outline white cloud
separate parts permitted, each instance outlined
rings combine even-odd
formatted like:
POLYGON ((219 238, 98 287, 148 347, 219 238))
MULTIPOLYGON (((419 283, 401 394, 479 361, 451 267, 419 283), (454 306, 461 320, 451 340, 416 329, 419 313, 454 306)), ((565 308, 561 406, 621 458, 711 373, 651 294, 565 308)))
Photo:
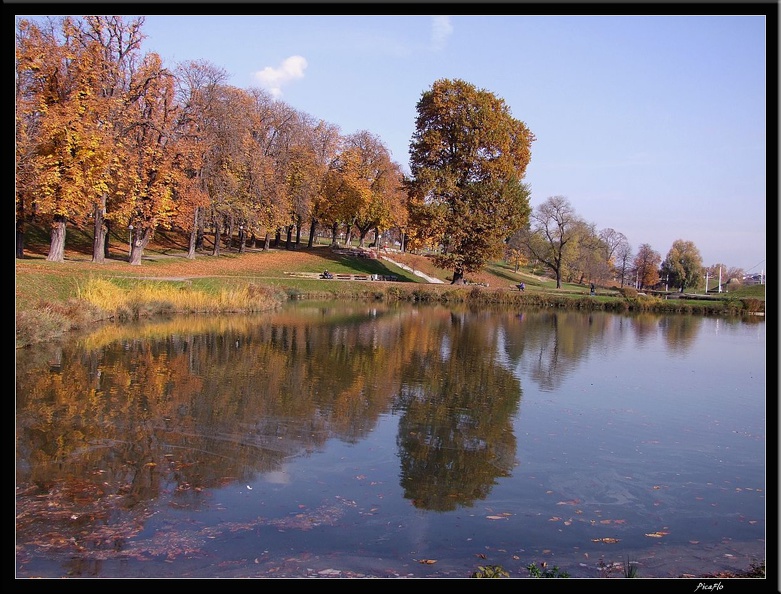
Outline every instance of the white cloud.
POLYGON ((307 62, 305 58, 301 56, 292 56, 285 59, 278 68, 267 67, 262 70, 255 73, 254 77, 262 87, 270 92, 273 97, 277 98, 282 95, 282 87, 290 82, 304 77, 304 71, 307 67, 307 62))
POLYGON ((436 16, 432 18, 432 45, 434 50, 437 51, 444 49, 447 38, 453 33, 453 27, 448 16, 436 16))

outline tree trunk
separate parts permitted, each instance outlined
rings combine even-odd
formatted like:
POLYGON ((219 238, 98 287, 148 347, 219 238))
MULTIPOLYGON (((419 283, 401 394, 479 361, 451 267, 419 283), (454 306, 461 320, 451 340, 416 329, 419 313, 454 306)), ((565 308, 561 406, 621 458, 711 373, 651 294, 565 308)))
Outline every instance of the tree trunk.
POLYGON ((191 260, 195 258, 197 242, 197 237, 199 225, 199 217, 200 207, 196 207, 194 210, 193 221, 193 227, 190 234, 188 251, 187 258, 191 260))
POLYGON ((246 251, 246 242, 245 231, 242 224, 239 227, 238 242, 239 240, 239 253, 243 255, 246 251))
POLYGON ((104 258, 109 260, 110 256, 110 241, 112 226, 111 222, 105 219, 106 234, 104 244, 104 258))
POLYGON ((101 264, 105 262, 105 248, 107 232, 105 224, 105 214, 106 196, 104 193, 101 197, 100 203, 95 205, 94 214, 93 252, 92 262, 101 264))
POLYGON ((25 239, 24 223, 22 217, 18 216, 16 222, 16 259, 24 259, 24 237, 25 239))
POLYGON ((221 223, 217 222, 214 226, 214 244, 212 254, 214 256, 220 256, 220 248, 221 236, 220 238, 221 230, 221 223))
POLYGON ((264 242, 263 252, 268 252, 270 248, 270 233, 267 231, 265 235, 264 242))
POLYGON ((141 265, 143 253, 151 238, 152 230, 150 229, 145 228, 141 229, 133 229, 131 236, 132 236, 130 256, 129 263, 132 265, 141 265))
POLYGON ((205 234, 205 216, 201 216, 201 209, 199 206, 198 211, 198 221, 196 233, 196 239, 195 248, 196 252, 204 250, 205 234))
POLYGON ((314 238, 316 233, 317 222, 315 218, 313 217, 311 221, 310 228, 308 243, 308 247, 311 248, 313 247, 314 238))
POLYGON ((292 241, 293 229, 293 225, 289 225, 286 229, 286 249, 289 250, 293 249, 292 241))
POLYGON ((233 247, 233 239, 235 224, 235 219, 232 213, 229 218, 227 227, 226 231, 227 241, 227 247, 228 251, 232 251, 233 247))
POLYGON ((66 223, 65 218, 61 215, 55 215, 51 228, 51 235, 50 248, 46 260, 53 262, 64 262, 64 253, 66 230, 66 223))
POLYGON ((302 224, 301 226, 302 221, 301 217, 297 215, 296 232, 295 246, 299 248, 301 241, 301 230, 302 224))
POLYGON ((332 225, 332 246, 337 246, 338 244, 337 238, 338 236, 338 223, 334 222, 332 225))

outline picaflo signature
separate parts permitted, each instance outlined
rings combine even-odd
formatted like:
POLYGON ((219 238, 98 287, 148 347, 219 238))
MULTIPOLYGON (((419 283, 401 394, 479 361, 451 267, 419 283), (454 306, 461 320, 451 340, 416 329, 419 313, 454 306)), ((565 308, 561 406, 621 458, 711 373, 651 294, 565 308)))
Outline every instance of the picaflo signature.
POLYGON ((699 582, 696 588, 695 587, 695 592, 702 590, 703 591, 717 591, 723 589, 723 584, 720 582, 709 584, 699 582))

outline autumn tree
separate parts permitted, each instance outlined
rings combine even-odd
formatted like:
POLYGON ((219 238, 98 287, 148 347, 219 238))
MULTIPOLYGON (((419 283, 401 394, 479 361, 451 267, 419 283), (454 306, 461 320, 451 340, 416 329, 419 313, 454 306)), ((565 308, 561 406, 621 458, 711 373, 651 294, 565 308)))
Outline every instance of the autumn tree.
POLYGON ((529 227, 519 230, 510 240, 513 245, 522 246, 530 257, 540 262, 553 273, 556 280, 556 287, 561 288, 562 276, 572 260, 570 258, 572 249, 570 244, 576 241, 582 234, 584 222, 582 218, 578 216, 568 199, 562 196, 552 196, 536 207, 531 215, 529 227))
POLYGON ((731 267, 726 270, 726 276, 727 282, 733 279, 737 279, 738 282, 742 282, 744 277, 746 273, 743 268, 737 267, 731 267))
POLYGON ((327 199, 326 190, 327 177, 330 163, 336 158, 341 146, 342 138, 338 127, 320 120, 311 128, 309 139, 313 147, 314 160, 312 164, 316 169, 317 181, 317 189, 312 198, 310 209, 310 224, 308 244, 310 248, 314 245, 314 240, 318 225, 322 223, 326 212, 327 199))
POLYGON ((596 229, 595 224, 582 221, 577 224, 573 240, 570 244, 570 257, 563 267, 563 276, 567 281, 582 284, 586 282, 604 282, 609 277, 610 271, 603 257, 604 247, 596 229))
POLYGON ((314 199, 318 191, 323 171, 317 157, 318 148, 311 135, 316 125, 311 117, 306 114, 291 109, 291 116, 283 130, 285 141, 282 150, 277 153, 279 157, 277 167, 284 172, 284 189, 288 209, 286 225, 286 248, 290 249, 300 245, 304 222, 310 218, 314 199))
POLYGON ((138 17, 126 22, 122 16, 84 16, 79 25, 79 39, 83 54, 89 57, 88 68, 79 98, 86 103, 80 111, 90 128, 95 153, 101 157, 94 171, 95 182, 92 189, 93 262, 102 263, 108 254, 109 229, 113 225, 124 225, 126 218, 122 208, 127 202, 125 191, 129 186, 126 176, 128 155, 124 153, 124 139, 131 123, 125 111, 134 99, 133 82, 141 52, 143 17, 138 17))
POLYGON ((531 145, 535 138, 524 122, 514 118, 504 100, 463 80, 440 79, 424 92, 416 105, 417 115, 410 150, 411 179, 408 190, 425 213, 424 222, 432 221, 428 229, 421 229, 421 221, 411 221, 420 234, 432 238, 441 247, 434 259, 437 265, 453 271, 453 283, 462 283, 465 272, 479 271, 489 259, 501 257, 505 240, 528 221, 530 192, 523 179, 531 157, 531 145))
POLYGON ((202 249, 205 214, 209 206, 209 195, 206 177, 206 172, 215 137, 214 108, 219 92, 219 87, 227 81, 227 72, 206 61, 187 61, 178 65, 175 70, 177 89, 176 98, 180 107, 179 124, 180 140, 177 167, 183 172, 176 189, 177 205, 174 222, 181 228, 189 231, 188 259, 194 259, 197 250, 202 249))
POLYGON ((659 283, 659 267, 661 260, 660 254, 652 249, 648 243, 640 245, 633 262, 636 275, 637 289, 642 289, 648 287, 652 287, 659 283))
POLYGON ((101 67, 94 46, 86 48, 82 45, 77 21, 65 16, 57 23, 49 21, 46 29, 23 19, 18 26, 16 54, 17 86, 17 121, 21 129, 16 136, 23 144, 16 157, 30 157, 30 162, 23 162, 21 185, 17 189, 17 212, 32 213, 50 223, 51 239, 47 261, 63 262, 67 222, 84 223, 91 210, 94 197, 104 191, 106 181, 103 176, 110 156, 110 137, 98 124, 105 112, 105 106, 96 92, 95 78, 101 67), (26 199, 28 204, 19 203, 26 199))
POLYGON ((669 275, 669 282, 671 286, 679 287, 681 294, 688 287, 697 287, 703 271, 702 259, 699 251, 693 242, 677 239, 673 244, 661 266, 661 273, 665 276, 669 275))
POLYGON ((17 26, 15 66, 15 160, 16 258, 23 258, 26 225, 45 214, 39 211, 38 202, 54 189, 41 184, 46 167, 46 160, 41 148, 42 132, 45 117, 51 105, 55 104, 60 94, 58 82, 60 76, 61 48, 55 32, 51 29, 47 31, 23 19, 17 26))
MULTIPOLYGON (((602 260, 612 276, 621 276, 622 260, 623 256, 627 253, 628 241, 624 234, 611 228, 604 228, 599 233, 599 239, 601 240, 602 254, 602 260)), ((623 262, 624 266, 627 263, 623 262)))
POLYGON ((360 148, 345 144, 343 149, 332 161, 326 174, 323 190, 325 201, 322 207, 322 216, 329 221, 332 231, 333 242, 336 243, 339 226, 344 226, 347 230, 349 242, 349 233, 356 215, 369 202, 371 193, 368 182, 361 169, 362 158, 360 148))
POLYGON ((175 189, 181 180, 182 170, 176 166, 178 131, 178 108, 175 101, 174 75, 164 67, 158 54, 151 53, 146 55, 131 83, 128 132, 123 143, 129 156, 126 167, 133 180, 125 204, 131 229, 130 265, 140 265, 144 251, 156 229, 170 227, 175 213, 175 189))
POLYGON ((229 234, 226 229, 244 210, 251 199, 247 191, 247 181, 248 167, 257 167, 251 161, 260 154, 251 142, 254 128, 254 108, 253 97, 244 90, 228 85, 214 85, 207 121, 209 150, 204 159, 202 173, 209 198, 209 208, 206 217, 214 236, 212 255, 219 257, 224 234, 229 234))
POLYGON ((633 258, 631 245, 626 241, 622 241, 616 246, 615 256, 616 262, 615 267, 616 273, 619 278, 620 286, 624 288, 626 281, 627 275, 629 272, 631 263, 633 258))
POLYGON ((367 235, 372 229, 378 234, 380 230, 389 227, 394 220, 394 211, 404 210, 404 202, 401 196, 403 177, 399 165, 391 160, 390 153, 379 138, 366 131, 360 131, 345 138, 346 149, 352 153, 354 157, 352 172, 355 176, 353 180, 354 184, 356 202, 352 205, 353 211, 345 213, 348 226, 355 226, 359 234, 359 245, 364 246, 367 235))

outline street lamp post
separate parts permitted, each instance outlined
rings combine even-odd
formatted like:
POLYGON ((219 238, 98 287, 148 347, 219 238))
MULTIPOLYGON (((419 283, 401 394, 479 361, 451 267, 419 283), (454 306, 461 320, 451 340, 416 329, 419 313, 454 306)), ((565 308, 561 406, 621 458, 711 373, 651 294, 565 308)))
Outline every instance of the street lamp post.
POLYGON ((129 234, 129 257, 132 257, 132 238, 134 226, 131 223, 129 226, 128 224, 129 234))

